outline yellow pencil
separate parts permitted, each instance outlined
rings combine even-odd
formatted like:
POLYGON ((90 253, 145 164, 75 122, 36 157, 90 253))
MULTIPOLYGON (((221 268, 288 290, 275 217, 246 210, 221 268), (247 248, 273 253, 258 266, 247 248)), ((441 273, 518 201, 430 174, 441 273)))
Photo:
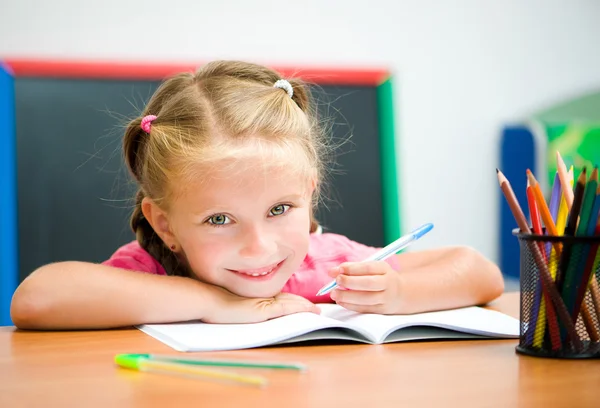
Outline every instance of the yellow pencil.
MULTIPOLYGON (((539 184, 530 170, 528 168, 527 173, 528 182, 531 186, 539 211, 547 231, 549 235, 563 235, 567 220, 568 211, 564 194, 562 195, 557 218, 557 223, 560 222, 563 230, 559 232, 558 226, 556 226, 548 208, 539 184), (560 220, 562 207, 564 220, 560 220)), ((542 297, 540 301, 540 306, 533 339, 533 346, 541 348, 543 343, 546 321, 545 299, 542 297)), ((558 267, 558 261, 562 247, 559 243, 553 243, 549 259, 549 270, 552 281, 555 281, 558 267)))
POLYGON ((139 371, 162 374, 173 375, 177 375, 192 378, 218 380, 223 380, 243 384, 257 386, 262 386, 267 384, 267 379, 261 376, 243 375, 230 371, 201 368, 186 364, 181 364, 154 360, 121 354, 115 357, 115 363, 121 367, 139 371))
MULTIPOLYGON (((560 203, 557 217, 556 226, 558 235, 563 235, 565 230, 568 216, 569 210, 566 200, 563 193, 560 203)), ((570 190, 572 190, 574 182, 573 175, 573 168, 572 165, 568 173, 568 185, 570 186, 570 190)), ((561 188, 564 189, 564 187, 561 188)))
POLYGON ((571 190, 573 188, 574 180, 574 169, 573 165, 571 165, 568 172, 569 180, 571 186, 571 190))
MULTIPOLYGON (((567 204, 566 200, 563 193, 561 199, 557 216, 556 226, 557 234, 560 236, 564 235, 564 233, 566 226, 569 212, 569 208, 567 204)), ((553 249, 551 256, 551 260, 550 269, 553 279, 557 278, 556 277, 556 273, 558 265, 558 255, 553 249)), ((568 185, 570 186, 570 190, 572 191, 574 182, 573 166, 571 166, 568 172, 568 185)))

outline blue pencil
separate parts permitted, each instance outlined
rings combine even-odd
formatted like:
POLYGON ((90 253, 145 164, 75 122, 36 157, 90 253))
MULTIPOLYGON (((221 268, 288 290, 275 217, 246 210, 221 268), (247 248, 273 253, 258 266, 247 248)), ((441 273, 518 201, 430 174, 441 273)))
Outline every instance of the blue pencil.
MULTIPOLYGON (((400 251, 400 250, 405 248, 412 243, 420 238, 427 233, 433 228, 433 224, 428 223, 423 225, 406 235, 391 243, 370 257, 364 260, 363 262, 384 260, 400 251)), ((317 296, 325 295, 338 286, 335 279, 328 284, 324 286, 318 291, 317 296)))
MULTIPOLYGON (((550 212, 553 220, 556 224, 557 221, 558 213, 561 197, 562 199, 562 189, 558 173, 556 171, 552 189, 549 207, 550 212)), ((551 242, 547 242, 545 247, 546 253, 549 257, 551 253, 551 242)))

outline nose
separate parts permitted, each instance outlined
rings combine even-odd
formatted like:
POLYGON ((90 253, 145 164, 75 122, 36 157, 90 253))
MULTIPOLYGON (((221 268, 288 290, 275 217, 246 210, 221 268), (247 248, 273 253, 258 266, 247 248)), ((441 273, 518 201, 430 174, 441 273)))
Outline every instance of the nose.
POLYGON ((247 225, 242 231, 240 255, 245 258, 256 258, 267 257, 275 252, 276 248, 276 244, 272 236, 265 229, 258 225, 247 225))

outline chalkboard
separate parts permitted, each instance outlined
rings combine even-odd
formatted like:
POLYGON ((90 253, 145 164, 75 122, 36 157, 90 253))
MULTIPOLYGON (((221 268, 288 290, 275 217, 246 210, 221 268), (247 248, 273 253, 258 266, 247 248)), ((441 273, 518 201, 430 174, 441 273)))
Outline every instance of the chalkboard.
MULTIPOLYGON (((72 260, 100 262, 108 258, 117 247, 133 239, 128 223, 135 188, 126 172, 121 155, 121 139, 125 121, 137 114, 159 84, 155 80, 137 80, 64 78, 17 76, 15 80, 15 100, 17 151, 19 274, 21 280, 38 267, 49 262, 72 260)), ((317 217, 326 230, 345 235, 352 239, 371 246, 385 245, 382 203, 382 187, 377 87, 354 85, 349 86, 323 85, 314 89, 322 113, 333 120, 333 137, 339 141, 352 136, 349 142, 342 145, 337 155, 337 166, 326 194, 329 198, 319 210, 317 217)))

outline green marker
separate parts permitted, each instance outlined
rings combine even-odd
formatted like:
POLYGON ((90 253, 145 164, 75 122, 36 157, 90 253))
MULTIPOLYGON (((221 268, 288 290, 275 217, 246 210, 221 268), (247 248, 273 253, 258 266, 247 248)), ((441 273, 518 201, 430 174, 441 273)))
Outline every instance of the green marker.
POLYGON ((132 370, 160 374, 182 376, 182 377, 209 380, 216 380, 256 386, 265 386, 269 381, 265 378, 260 376, 248 375, 244 375, 224 370, 219 370, 202 367, 196 365, 182 364, 171 361, 159 361, 144 357, 147 355, 129 354, 122 354, 115 356, 115 363, 120 367, 132 370))
POLYGON ((123 356, 135 359, 142 359, 191 365, 202 366, 225 367, 248 368, 277 369, 283 369, 301 371, 306 371, 307 367, 303 364, 299 363, 275 362, 262 362, 222 359, 199 359, 184 357, 176 357, 167 355, 145 354, 122 354, 116 357, 123 356))

